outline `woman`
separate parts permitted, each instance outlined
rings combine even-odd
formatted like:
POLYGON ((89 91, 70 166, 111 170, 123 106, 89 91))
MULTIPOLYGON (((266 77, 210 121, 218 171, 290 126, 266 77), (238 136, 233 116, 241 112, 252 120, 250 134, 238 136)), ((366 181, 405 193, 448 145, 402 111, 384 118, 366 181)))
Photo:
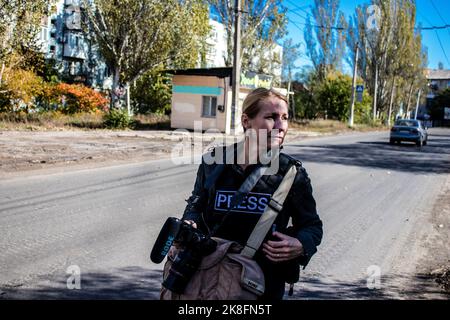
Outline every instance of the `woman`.
MULTIPOLYGON (((251 92, 246 98, 243 104, 242 125, 246 133, 252 130, 257 133, 257 140, 245 139, 243 143, 243 150, 248 151, 241 164, 235 156, 232 164, 225 164, 219 176, 213 177, 217 164, 207 164, 204 160, 199 168, 192 196, 187 200, 188 204, 182 219, 207 233, 215 230, 213 236, 236 241, 244 245, 264 210, 271 196, 277 188, 289 168, 294 164, 297 168, 296 177, 282 208, 276 219, 271 233, 256 254, 255 258, 265 275, 266 289, 262 298, 273 300, 282 299, 285 291, 285 282, 296 283, 300 265, 305 267, 321 242, 322 234, 322 222, 317 214, 315 201, 312 195, 312 188, 307 174, 300 162, 282 152, 275 160, 279 161, 277 171, 272 174, 262 176, 244 200, 230 211, 230 202, 234 194, 252 172, 261 163, 251 163, 248 150, 266 148, 271 151, 281 148, 288 129, 288 105, 285 97, 271 89, 258 88, 251 92), (291 218, 292 226, 287 227, 291 218)), ((231 149, 237 151, 239 144, 235 144, 231 149)), ((223 152, 229 152, 228 146, 223 152)))

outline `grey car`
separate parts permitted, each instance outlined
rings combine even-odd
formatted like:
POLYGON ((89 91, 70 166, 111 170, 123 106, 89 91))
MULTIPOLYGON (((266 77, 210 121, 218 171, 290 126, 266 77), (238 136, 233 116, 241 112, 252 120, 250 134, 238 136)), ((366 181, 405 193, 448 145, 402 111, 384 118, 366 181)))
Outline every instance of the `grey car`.
POLYGON ((399 143, 402 141, 414 142, 419 146, 426 145, 428 137, 427 128, 423 126, 422 122, 418 120, 408 119, 401 119, 396 121, 390 132, 390 144, 399 143))

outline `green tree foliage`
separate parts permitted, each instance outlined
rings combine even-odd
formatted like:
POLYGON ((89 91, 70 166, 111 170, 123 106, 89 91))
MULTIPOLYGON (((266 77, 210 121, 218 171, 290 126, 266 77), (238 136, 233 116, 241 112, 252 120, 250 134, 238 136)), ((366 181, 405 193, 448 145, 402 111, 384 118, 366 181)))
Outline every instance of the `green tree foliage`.
MULTIPOLYGON (((293 88, 295 95, 294 97, 296 105, 297 117, 304 119, 309 119, 322 118, 343 121, 347 121, 349 116, 349 109, 351 96, 352 78, 348 75, 343 74, 339 71, 329 72, 325 79, 319 81, 316 70, 306 70, 302 76, 296 75, 303 82, 293 82, 293 88)), ((363 95, 362 102, 356 102, 355 107, 354 122, 367 124, 371 122, 370 115, 370 108, 372 100, 369 94, 365 91, 363 95)), ((361 78, 357 82, 362 83, 361 78)))
POLYGON ((348 118, 348 112, 350 103, 351 89, 351 85, 352 81, 350 76, 339 74, 329 74, 319 85, 315 93, 316 93, 315 99, 318 104, 318 109, 324 118, 334 119, 344 121, 348 118))
POLYGON ((131 120, 129 116, 125 110, 115 109, 111 109, 109 112, 104 114, 103 119, 103 123, 106 128, 115 129, 125 129, 129 127, 131 123, 131 120))
POLYGON ((133 82, 149 70, 169 66, 191 66, 197 61, 209 31, 207 6, 201 0, 123 0, 119 1, 101 0, 95 0, 95 6, 91 6, 84 0, 86 5, 87 23, 87 30, 93 34, 102 56, 112 72, 113 78, 111 101, 115 107, 120 107, 121 95, 128 84, 133 82))
POLYGON ((330 71, 341 69, 343 56, 345 52, 345 30, 347 26, 344 14, 339 11, 339 0, 315 0, 312 9, 313 23, 308 15, 304 35, 306 46, 306 55, 310 58, 320 80, 323 80, 330 71))
POLYGON ((450 88, 448 88, 438 93, 433 100, 431 107, 430 114, 431 112, 431 118, 434 120, 442 120, 444 117, 444 108, 450 108, 450 88))
POLYGON ((171 78, 162 71, 152 71, 147 73, 137 80, 135 85, 132 86, 131 95, 132 99, 132 107, 134 112, 140 114, 156 113, 157 114, 167 114, 170 112, 172 91, 171 78))

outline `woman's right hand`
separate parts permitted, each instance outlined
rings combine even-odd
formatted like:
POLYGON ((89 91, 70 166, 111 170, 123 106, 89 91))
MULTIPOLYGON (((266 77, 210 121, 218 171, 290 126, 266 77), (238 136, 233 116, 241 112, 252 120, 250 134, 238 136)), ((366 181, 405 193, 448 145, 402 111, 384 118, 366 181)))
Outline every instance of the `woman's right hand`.
MULTIPOLYGON (((190 225, 194 228, 197 228, 197 224, 192 220, 183 220, 183 222, 190 225)), ((176 248, 179 249, 181 248, 180 244, 178 242, 174 241, 172 245, 176 248)))
POLYGON ((197 228, 197 224, 192 220, 184 220, 182 221, 190 225, 195 228, 197 228))

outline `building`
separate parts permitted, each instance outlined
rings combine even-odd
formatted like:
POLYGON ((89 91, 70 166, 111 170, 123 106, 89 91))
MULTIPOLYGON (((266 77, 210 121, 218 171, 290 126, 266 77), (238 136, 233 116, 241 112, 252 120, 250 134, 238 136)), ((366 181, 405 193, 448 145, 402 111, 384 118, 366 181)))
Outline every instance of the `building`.
POLYGON ((209 22, 211 29, 210 34, 206 41, 207 46, 206 59, 206 68, 211 68, 226 67, 225 63, 227 56, 227 36, 225 28, 223 24, 213 19, 210 19, 209 22))
MULTIPOLYGON (((428 83, 428 91, 426 97, 426 104, 424 109, 428 114, 433 102, 435 96, 440 92, 446 89, 450 88, 450 70, 446 69, 427 69, 425 73, 428 83)), ((441 107, 445 110, 442 114, 442 118, 437 119, 433 119, 433 125, 443 125, 450 126, 450 105, 441 107)), ((420 112, 419 110, 418 115, 419 119, 420 112)))
POLYGON ((89 86, 103 90, 110 89, 111 85, 111 77, 108 69, 94 45, 92 40, 83 33, 81 20, 84 2, 81 0, 58 0, 52 5, 50 17, 44 17, 41 29, 40 40, 42 51, 47 59, 54 61, 58 71, 67 82, 83 83, 89 86))
MULTIPOLYGON (((231 127, 232 115, 231 117, 232 94, 232 68, 225 68, 209 68, 199 69, 177 70, 171 71, 173 78, 171 124, 172 128, 199 130, 203 131, 212 129, 229 134, 242 132, 242 128, 240 122, 243 101, 249 92, 256 87, 272 87, 272 77, 253 73, 243 73, 241 77, 241 86, 239 96, 240 104, 235 115, 236 130, 234 133, 231 127)), ((277 89, 282 95, 287 95, 287 89, 277 89)))
MULTIPOLYGON (((111 88, 112 81, 110 72, 101 57, 92 40, 83 33, 81 21, 84 3, 82 0, 58 0, 53 6, 49 17, 44 18, 42 24, 42 29, 40 37, 42 49, 48 59, 54 60, 65 82, 83 83, 92 87, 103 90, 107 90, 111 88)), ((231 68, 224 68, 227 56, 227 38, 225 26, 212 17, 209 21, 212 29, 207 40, 206 67, 201 75, 191 75, 192 71, 184 71, 190 74, 177 73, 173 83, 175 100, 174 108, 178 110, 180 94, 177 90, 181 86, 189 86, 212 87, 216 88, 213 92, 216 98, 209 100, 211 104, 221 99, 230 102, 231 98, 229 85, 225 84, 231 77, 231 68), (228 70, 226 77, 223 70, 228 70), (182 76, 191 78, 185 80, 182 76), (185 84, 192 82, 192 85, 185 84), (213 82, 212 78, 216 78, 213 82)), ((228 114, 223 114, 218 113, 215 117, 203 122, 210 127, 216 127, 225 132, 230 127, 228 114)), ((243 93, 254 79, 261 81, 272 82, 273 78, 250 72, 244 72, 242 76, 243 93)), ((269 59, 275 55, 282 57, 282 47, 276 43, 274 46, 268 49, 265 55, 269 59)), ((266 73, 275 73, 275 77, 281 77, 281 66, 270 65, 271 71, 266 73)), ((175 128, 179 126, 178 114, 176 110, 173 122, 175 128)), ((223 102, 224 110, 229 111, 228 103, 223 102)), ((186 96, 190 102, 196 96, 186 96)), ((197 101, 195 105, 200 109, 201 103, 197 101)), ((90 5, 95 0, 89 0, 90 5)))
MULTIPOLYGON (((206 68, 215 68, 226 67, 225 63, 228 54, 227 35, 225 25, 218 21, 217 17, 212 16, 209 20, 211 31, 209 36, 206 41, 207 47, 208 47, 206 55, 206 68)), ((264 70, 264 73, 271 74, 275 77, 275 82, 279 83, 281 82, 282 68, 282 62, 283 47, 275 42, 272 46, 268 47, 264 53, 262 58, 268 61, 267 66, 264 70)), ((252 65, 258 65, 260 58, 258 57, 254 57, 251 62, 252 65)), ((246 70, 250 72, 255 70, 246 70)))
POLYGON ((429 85, 429 91, 426 97, 431 99, 434 98, 435 94, 440 91, 445 89, 450 88, 450 70, 442 69, 428 69, 425 71, 427 80, 429 85))

